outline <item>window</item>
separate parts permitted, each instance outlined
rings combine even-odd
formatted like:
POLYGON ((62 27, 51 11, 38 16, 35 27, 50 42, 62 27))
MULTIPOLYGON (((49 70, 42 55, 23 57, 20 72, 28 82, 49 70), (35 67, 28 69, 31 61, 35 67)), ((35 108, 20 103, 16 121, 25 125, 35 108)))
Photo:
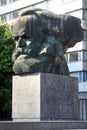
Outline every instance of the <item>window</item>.
POLYGON ((2 15, 1 17, 1 21, 6 21, 7 19, 7 15, 2 15))
POLYGON ((84 56, 83 60, 87 60, 87 51, 84 51, 84 56))
POLYGON ((78 78, 79 76, 79 72, 74 72, 76 73, 70 73, 70 76, 73 77, 77 77, 78 78))
POLYGON ((78 52, 71 52, 67 54, 66 57, 67 62, 73 62, 78 61, 78 52))
POLYGON ((6 5, 6 0, 1 0, 1 6, 6 5))
POLYGON ((42 2, 38 4, 35 4, 34 7, 43 8, 47 8, 45 9, 50 8, 51 8, 55 7, 64 3, 64 0, 45 0, 45 2, 42 2))
POLYGON ((17 18, 19 15, 19 11, 15 11, 11 14, 13 15, 13 19, 17 18))
POLYGON ((78 54, 78 59, 79 61, 83 61, 87 59, 87 51, 79 51, 78 54))
POLYGON ((70 61, 78 61, 78 52, 73 52, 71 53, 70 54, 70 61))
POLYGON ((87 81, 87 72, 84 72, 84 76, 83 74, 84 78, 84 81, 87 81))
POLYGON ((87 72, 85 71, 83 72, 79 72, 79 81, 82 82, 86 82, 87 80, 87 72))
POLYGON ((86 20, 87 20, 87 10, 83 10, 83 19, 86 20))
POLYGON ((84 57, 84 55, 83 51, 79 51, 78 54, 78 59, 79 61, 83 61, 84 57))
POLYGON ((65 54, 66 61, 69 62, 79 61, 83 61, 87 60, 87 51, 79 51, 77 52, 70 52, 65 54))
POLYGON ((87 99, 80 99, 80 120, 87 120, 87 99))
POLYGON ((78 80, 79 82, 79 72, 74 72, 70 73, 71 78, 72 77, 76 77, 78 80))
POLYGON ((87 31, 85 30, 83 30, 83 40, 86 41, 87 41, 87 31))

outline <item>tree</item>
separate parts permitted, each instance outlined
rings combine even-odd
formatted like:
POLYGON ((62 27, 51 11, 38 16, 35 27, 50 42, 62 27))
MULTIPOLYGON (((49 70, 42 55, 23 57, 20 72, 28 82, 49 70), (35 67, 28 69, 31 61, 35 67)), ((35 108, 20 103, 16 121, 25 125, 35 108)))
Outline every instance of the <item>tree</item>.
POLYGON ((11 109, 11 97, 12 93, 11 95, 12 83, 12 74, 13 76, 12 63, 13 65, 11 57, 13 49, 14 49, 14 42, 12 38, 11 30, 9 25, 4 23, 0 23, 0 118, 3 118, 2 113, 10 109, 11 109))

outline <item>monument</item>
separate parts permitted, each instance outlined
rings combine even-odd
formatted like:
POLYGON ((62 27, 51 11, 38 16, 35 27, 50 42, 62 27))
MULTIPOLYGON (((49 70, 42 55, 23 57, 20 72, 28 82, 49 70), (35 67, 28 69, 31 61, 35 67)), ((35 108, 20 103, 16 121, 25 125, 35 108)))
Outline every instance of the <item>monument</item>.
POLYGON ((82 34, 81 23, 80 19, 76 18, 72 16, 64 15, 57 15, 47 10, 41 9, 31 9, 22 13, 18 20, 17 19, 13 25, 12 31, 13 33, 13 37, 15 41, 16 46, 12 56, 12 58, 14 62, 13 69, 16 74, 21 74, 41 72, 48 73, 65 75, 69 75, 69 71, 68 68, 64 55, 67 49, 68 48, 74 46, 76 42, 80 42, 82 38, 82 34))
MULTIPOLYGON (((69 71, 64 55, 69 47, 71 47, 82 40, 82 32, 81 23, 80 19, 67 15, 58 15, 53 13, 53 12, 43 9, 39 9, 35 8, 36 9, 29 9, 23 12, 20 16, 13 24, 12 31, 13 37, 15 41, 15 49, 13 53, 12 58, 14 62, 13 67, 13 69, 16 75, 12 77, 14 78, 13 79, 12 112, 12 117, 14 121, 27 121, 32 122, 37 121, 41 122, 42 121, 46 121, 47 124, 49 122, 47 121, 72 120, 79 120, 79 114, 78 87, 78 82, 77 78, 71 77, 69 77, 69 71)), ((55 128, 61 128, 59 127, 55 126, 55 128)), ((48 130, 50 130, 49 127, 48 130)), ((51 121, 50 124, 52 123, 51 121)))

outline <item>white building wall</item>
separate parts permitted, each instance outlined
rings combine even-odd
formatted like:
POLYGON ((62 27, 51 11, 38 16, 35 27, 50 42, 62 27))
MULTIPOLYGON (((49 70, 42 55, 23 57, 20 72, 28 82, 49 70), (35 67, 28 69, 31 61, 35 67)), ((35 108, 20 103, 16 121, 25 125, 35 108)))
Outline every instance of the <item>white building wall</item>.
POLYGON ((67 12, 72 12, 70 11, 81 9, 82 7, 82 0, 73 0, 71 1, 66 3, 61 6, 61 5, 53 8, 53 7, 48 9, 50 9, 50 10, 58 14, 63 14, 67 12))
POLYGON ((79 85, 79 92, 81 93, 82 92, 86 92, 87 94, 87 82, 80 82, 79 85))
POLYGON ((74 47, 68 49, 67 52, 67 53, 70 52, 78 51, 83 50, 87 50, 87 41, 82 41, 77 43, 76 43, 74 47))
POLYGON ((6 5, 5 4, 3 8, 3 6, 1 7, 0 8, 0 15, 9 13, 10 12, 23 8, 27 7, 36 3, 38 3, 43 1, 45 0, 21 0, 21 3, 20 0, 16 2, 12 2, 11 4, 6 5))

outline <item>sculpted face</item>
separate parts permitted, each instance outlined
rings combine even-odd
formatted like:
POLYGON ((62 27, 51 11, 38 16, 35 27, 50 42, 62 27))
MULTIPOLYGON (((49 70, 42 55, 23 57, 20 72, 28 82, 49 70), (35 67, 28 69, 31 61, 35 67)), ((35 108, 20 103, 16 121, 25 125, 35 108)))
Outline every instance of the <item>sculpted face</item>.
POLYGON ((15 41, 16 46, 15 51, 16 49, 16 54, 14 55, 13 53, 13 59, 14 61, 21 55, 25 54, 29 56, 33 55, 31 56, 38 55, 36 54, 39 47, 41 43, 41 41, 43 38, 43 34, 40 27, 38 29, 37 24, 38 20, 34 15, 32 19, 32 16, 25 16, 20 18, 14 23, 13 30, 13 37, 15 41))
POLYGON ((13 24, 13 32, 12 30, 14 41, 15 39, 15 49, 13 53, 12 58, 14 62, 13 69, 16 75, 17 74, 34 73, 39 72, 52 73, 65 75, 69 75, 69 71, 68 68, 64 55, 65 51, 64 53, 65 48, 67 48, 74 45, 74 44, 82 39, 82 32, 79 20, 73 17, 69 16, 58 16, 46 10, 40 10, 36 9, 36 13, 31 10, 25 13, 27 15, 20 16, 18 20, 16 20, 13 24), (72 29, 73 26, 73 31, 72 29), (76 29, 76 33, 75 31, 76 29))

